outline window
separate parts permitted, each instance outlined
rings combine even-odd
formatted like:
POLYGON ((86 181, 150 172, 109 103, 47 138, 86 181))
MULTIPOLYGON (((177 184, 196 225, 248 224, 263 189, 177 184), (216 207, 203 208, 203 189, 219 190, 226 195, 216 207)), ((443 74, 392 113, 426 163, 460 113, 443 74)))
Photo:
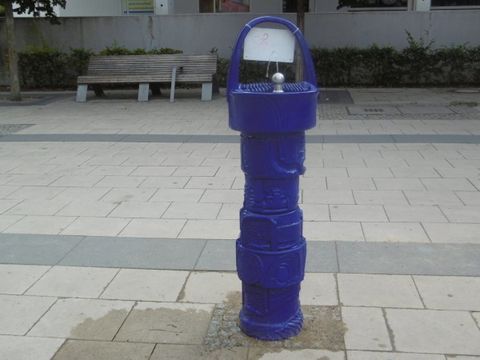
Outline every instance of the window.
POLYGON ((433 7, 440 6, 438 7, 445 6, 480 6, 480 0, 432 0, 431 5, 433 7))
POLYGON ((226 12, 250 12, 250 0, 200 0, 199 5, 199 9, 201 13, 226 12))
POLYGON ((403 7, 406 8, 408 4, 408 0, 339 0, 339 8, 343 7, 358 8, 399 8, 403 7))
MULTIPOLYGON (((297 11, 297 0, 283 0, 283 12, 292 13, 296 13, 297 11)), ((305 13, 309 11, 309 0, 304 0, 305 9, 305 13)))

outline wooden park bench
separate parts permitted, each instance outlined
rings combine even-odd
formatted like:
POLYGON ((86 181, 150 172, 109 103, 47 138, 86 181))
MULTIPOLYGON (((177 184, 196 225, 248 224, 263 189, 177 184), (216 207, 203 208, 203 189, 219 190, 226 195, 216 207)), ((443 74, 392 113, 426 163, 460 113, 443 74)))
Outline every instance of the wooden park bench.
POLYGON ((152 84, 152 92, 159 92, 158 83, 171 82, 170 102, 174 100, 175 86, 176 82, 191 83, 202 83, 202 90, 201 101, 208 101, 212 99, 212 86, 213 78, 217 68, 217 55, 193 55, 175 54, 173 55, 132 55, 110 56, 95 56, 90 59, 87 75, 78 77, 77 84, 78 84, 76 102, 86 102, 88 85, 94 85, 96 94, 103 92, 99 86, 103 84, 127 84, 132 83, 139 84, 138 101, 148 101, 150 86, 152 84))

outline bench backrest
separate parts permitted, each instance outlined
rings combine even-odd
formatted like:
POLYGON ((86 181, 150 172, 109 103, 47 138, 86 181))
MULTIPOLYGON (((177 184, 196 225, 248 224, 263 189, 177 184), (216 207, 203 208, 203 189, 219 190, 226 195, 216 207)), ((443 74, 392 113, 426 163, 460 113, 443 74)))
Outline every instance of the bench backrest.
POLYGON ((87 76, 109 76, 116 77, 141 75, 139 76, 170 77, 173 67, 177 66, 177 80, 182 82, 182 78, 186 80, 211 81, 212 76, 216 73, 217 67, 217 56, 212 54, 208 55, 194 55, 175 54, 171 55, 131 55, 109 56, 95 56, 90 59, 87 76))

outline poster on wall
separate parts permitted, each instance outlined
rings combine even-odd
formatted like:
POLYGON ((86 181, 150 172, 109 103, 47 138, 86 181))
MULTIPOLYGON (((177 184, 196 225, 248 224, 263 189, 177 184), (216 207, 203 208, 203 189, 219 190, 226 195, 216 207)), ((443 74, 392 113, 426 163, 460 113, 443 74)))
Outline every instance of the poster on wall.
POLYGON ((250 0, 220 0, 220 7, 219 11, 222 12, 249 12, 250 10, 250 0))
POLYGON ((124 13, 127 14, 153 14, 154 12, 154 0, 124 0, 124 13))

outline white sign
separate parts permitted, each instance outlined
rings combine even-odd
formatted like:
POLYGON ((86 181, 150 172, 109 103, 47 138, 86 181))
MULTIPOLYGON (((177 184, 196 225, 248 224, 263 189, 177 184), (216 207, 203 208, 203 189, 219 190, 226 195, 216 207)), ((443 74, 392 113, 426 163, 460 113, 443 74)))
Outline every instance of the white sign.
POLYGON ((294 35, 288 30, 263 28, 253 28, 248 34, 245 40, 244 47, 244 54, 243 56, 245 60, 264 61, 276 62, 293 63, 294 59, 295 41, 294 35))

